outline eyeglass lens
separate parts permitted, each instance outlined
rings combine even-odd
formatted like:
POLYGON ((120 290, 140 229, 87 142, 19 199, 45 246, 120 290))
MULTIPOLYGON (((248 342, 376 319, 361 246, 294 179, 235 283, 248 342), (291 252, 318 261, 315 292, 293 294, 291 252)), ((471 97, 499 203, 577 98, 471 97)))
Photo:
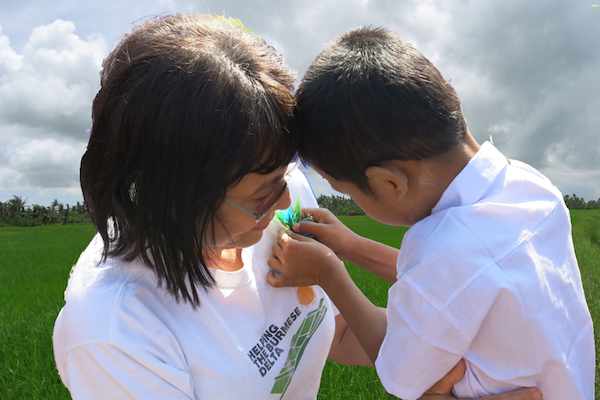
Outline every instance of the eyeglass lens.
POLYGON ((273 191, 273 193, 267 198, 265 200, 258 209, 257 214, 263 214, 269 212, 273 208, 284 193, 287 187, 287 180, 281 184, 281 185, 277 190, 273 191))

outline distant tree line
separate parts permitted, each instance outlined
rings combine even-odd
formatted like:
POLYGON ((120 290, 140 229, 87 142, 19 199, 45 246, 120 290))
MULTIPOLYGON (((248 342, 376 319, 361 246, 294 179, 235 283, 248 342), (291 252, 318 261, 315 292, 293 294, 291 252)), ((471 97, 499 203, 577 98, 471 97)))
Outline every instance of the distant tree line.
MULTIPOLYGON (((365 215, 364 211, 358 207, 354 200, 348 197, 333 195, 329 196, 322 195, 318 197, 317 201, 320 207, 327 208, 335 215, 365 215)), ((564 195, 564 201, 569 209, 600 209, 600 199, 596 200, 591 200, 586 202, 583 198, 578 197, 574 194, 572 195, 564 195)))
POLYGON ((28 205, 27 200, 17 196, 13 196, 13 198, 5 202, 0 202, 0 226, 20 226, 25 227, 55 224, 69 224, 90 223, 92 222, 85 205, 78 202, 73 206, 62 204, 55 199, 49 207, 37 205, 28 205))
POLYGON ((564 200, 566 204, 569 209, 600 209, 600 198, 597 200, 591 200, 586 202, 583 198, 576 197, 578 196, 574 194, 572 196, 568 195, 564 195, 564 200))
POLYGON ((364 215, 365 213, 355 202, 352 198, 343 196, 333 195, 328 196, 322 195, 317 198, 317 201, 320 207, 329 209, 334 215, 364 215))
MULTIPOLYGON (((14 195, 13 198, 5 202, 0 202, 0 226, 37 226, 55 224, 69 224, 92 223, 85 204, 78 203, 74 205, 64 204, 54 200, 49 207, 27 204, 27 200, 14 195)), ((334 195, 322 195, 317 198, 318 206, 329 209, 334 215, 365 215, 364 211, 349 197, 334 195)), ((600 199, 587 201, 574 194, 570 195, 564 195, 564 201, 569 209, 600 209, 600 199)))

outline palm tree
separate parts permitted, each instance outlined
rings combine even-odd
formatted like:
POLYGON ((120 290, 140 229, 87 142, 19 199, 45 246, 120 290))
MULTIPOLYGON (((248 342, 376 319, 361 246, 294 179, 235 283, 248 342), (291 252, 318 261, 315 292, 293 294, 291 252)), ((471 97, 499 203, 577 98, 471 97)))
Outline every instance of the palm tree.
POLYGON ((20 225, 24 217, 25 210, 25 206, 27 199, 23 200, 20 196, 13 195, 13 199, 11 199, 6 202, 7 208, 8 218, 13 220, 15 224, 20 225))

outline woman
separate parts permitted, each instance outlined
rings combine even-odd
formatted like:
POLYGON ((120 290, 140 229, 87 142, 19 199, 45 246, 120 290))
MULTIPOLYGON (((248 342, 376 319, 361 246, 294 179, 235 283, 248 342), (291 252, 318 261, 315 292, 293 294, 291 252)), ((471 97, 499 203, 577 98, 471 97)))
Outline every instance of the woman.
POLYGON ((74 399, 223 399, 315 399, 326 358, 346 364, 371 365, 324 292, 319 287, 276 289, 266 283, 272 240, 263 236, 276 209, 286 209, 298 193, 304 206, 317 206, 304 175, 288 168, 294 158, 296 144, 285 128, 292 113, 294 74, 275 51, 261 39, 248 34, 234 24, 210 16, 176 15, 151 20, 134 29, 104 61, 100 89, 92 108, 93 125, 89 144, 81 164, 81 185, 87 205, 98 233, 77 262, 65 294, 66 304, 57 319, 53 336, 56 364, 62 379, 74 399))
MULTIPOLYGON (((286 128, 294 103, 292 92, 295 75, 275 51, 259 38, 212 16, 167 16, 136 27, 104 61, 100 90, 93 103, 93 126, 88 147, 81 164, 81 186, 98 234, 80 258, 68 285, 65 306, 57 320, 54 335, 55 356, 60 375, 74 398, 265 398, 316 398, 322 370, 334 337, 342 337, 344 324, 335 325, 333 305, 319 287, 278 291, 266 283, 270 242, 241 251, 259 242, 275 211, 290 206, 290 190, 299 193, 305 205, 317 205, 301 171, 290 172, 290 188, 286 184, 286 169, 295 156, 295 143, 286 128)), ((354 345, 350 334, 337 341, 329 357, 344 362, 364 363, 360 350, 356 355, 343 350, 346 344, 354 345)))

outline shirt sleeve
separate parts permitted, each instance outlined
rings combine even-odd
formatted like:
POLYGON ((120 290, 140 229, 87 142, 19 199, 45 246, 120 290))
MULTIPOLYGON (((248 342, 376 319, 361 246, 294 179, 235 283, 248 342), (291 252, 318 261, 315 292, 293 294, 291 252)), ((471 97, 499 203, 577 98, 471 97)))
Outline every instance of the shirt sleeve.
POLYGON ((438 310, 422 298, 422 296, 403 281, 398 281, 390 288, 387 313, 387 331, 375 364, 378 374, 383 385, 388 392, 406 400, 415 399, 419 397, 447 373, 460 360, 470 343, 456 330, 438 310))
POLYGON ((84 345, 75 348, 68 352, 66 364, 61 372, 61 377, 69 388, 73 400, 128 399, 152 400, 153 399, 175 400, 194 399, 194 392, 189 373, 167 363, 145 349, 117 343, 105 342, 84 345))
POLYGON ((299 195, 300 199, 300 204, 302 208, 319 208, 316 198, 312 189, 304 173, 297 167, 295 170, 291 172, 291 177, 288 183, 290 187, 290 191, 293 197, 292 200, 292 206, 296 200, 296 195, 299 195))

